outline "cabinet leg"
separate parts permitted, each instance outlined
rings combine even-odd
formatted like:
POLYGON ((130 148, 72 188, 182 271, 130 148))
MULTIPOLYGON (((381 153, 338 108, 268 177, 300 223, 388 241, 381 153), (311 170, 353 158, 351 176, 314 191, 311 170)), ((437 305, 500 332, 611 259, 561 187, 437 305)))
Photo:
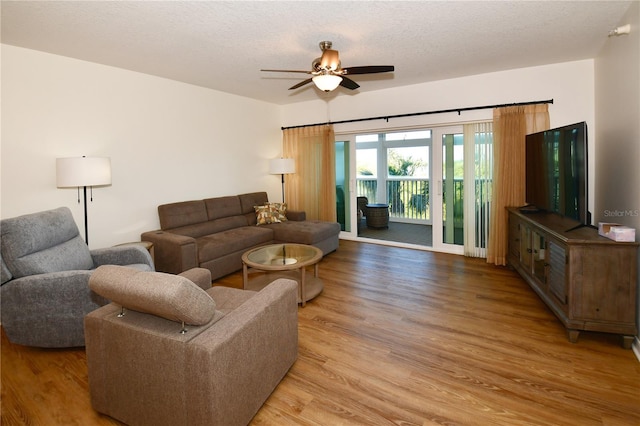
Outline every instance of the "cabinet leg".
POLYGON ((571 329, 567 329, 567 333, 568 339, 571 343, 575 343, 579 340, 578 339, 580 332, 579 330, 571 329))
POLYGON ((622 338, 622 345, 624 349, 630 349, 632 348, 632 344, 635 338, 635 336, 623 335, 622 338))

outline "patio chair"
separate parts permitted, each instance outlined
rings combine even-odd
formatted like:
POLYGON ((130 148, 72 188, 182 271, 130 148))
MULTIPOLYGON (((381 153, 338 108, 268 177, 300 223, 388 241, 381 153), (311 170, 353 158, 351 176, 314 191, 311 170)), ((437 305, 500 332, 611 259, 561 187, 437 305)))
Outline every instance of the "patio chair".
POLYGON ((368 198, 364 196, 360 196, 358 197, 357 198, 357 206, 359 211, 362 211, 362 216, 363 218, 367 216, 367 204, 369 204, 368 199, 368 198))

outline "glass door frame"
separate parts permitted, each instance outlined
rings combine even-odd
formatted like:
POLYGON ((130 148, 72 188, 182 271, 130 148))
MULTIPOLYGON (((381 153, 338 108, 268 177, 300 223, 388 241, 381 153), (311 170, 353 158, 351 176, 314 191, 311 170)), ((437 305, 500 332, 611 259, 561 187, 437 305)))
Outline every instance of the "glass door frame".
MULTIPOLYGON (((427 250, 456 254, 464 254, 464 245, 449 244, 443 243, 443 203, 442 199, 443 183, 443 160, 442 135, 447 134, 463 134, 463 124, 456 125, 440 126, 427 125, 406 129, 388 129, 377 131, 369 131, 365 130, 336 134, 335 142, 345 142, 349 150, 349 190, 348 195, 350 208, 348 212, 350 219, 351 228, 340 232, 340 238, 362 241, 371 241, 371 239, 358 237, 357 222, 358 224, 357 204, 356 200, 357 196, 356 135, 372 133, 391 133, 404 130, 432 130, 431 138, 432 142, 429 150, 430 156, 429 160, 430 182, 430 200, 429 204, 433 238, 431 246, 420 246, 427 250)), ((390 242, 381 241, 382 245, 390 242)))

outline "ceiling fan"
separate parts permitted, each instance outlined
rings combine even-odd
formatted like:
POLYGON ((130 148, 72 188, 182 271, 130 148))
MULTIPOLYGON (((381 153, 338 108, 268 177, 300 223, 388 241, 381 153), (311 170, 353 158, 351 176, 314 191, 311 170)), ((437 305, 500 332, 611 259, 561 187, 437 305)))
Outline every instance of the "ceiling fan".
POLYGON ((280 72, 303 73, 309 74, 313 76, 289 88, 289 90, 297 89, 309 83, 313 82, 321 90, 328 92, 333 90, 339 86, 354 90, 360 87, 356 82, 347 77, 347 75, 382 73, 394 71, 394 66, 362 66, 342 68, 339 56, 339 51, 331 49, 332 45, 332 41, 320 41, 319 46, 322 51, 321 57, 314 59, 312 63, 311 71, 291 70, 261 69, 261 71, 268 72, 280 72))

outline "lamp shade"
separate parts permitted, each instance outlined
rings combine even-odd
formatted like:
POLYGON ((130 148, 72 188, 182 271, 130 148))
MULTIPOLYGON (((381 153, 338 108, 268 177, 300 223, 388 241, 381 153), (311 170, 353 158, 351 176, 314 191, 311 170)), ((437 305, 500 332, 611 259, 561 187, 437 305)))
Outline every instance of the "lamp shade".
POLYGON ((295 172, 295 163, 294 159, 288 158, 279 158, 270 160, 269 167, 269 174, 289 174, 295 172))
POLYGON ((56 158, 56 182, 58 188, 108 185, 111 185, 111 163, 109 157, 70 157, 66 158, 56 158))
POLYGON ((340 76, 329 74, 322 74, 313 77, 312 80, 315 85, 321 90, 328 92, 333 90, 337 88, 340 84, 343 78, 340 76))

